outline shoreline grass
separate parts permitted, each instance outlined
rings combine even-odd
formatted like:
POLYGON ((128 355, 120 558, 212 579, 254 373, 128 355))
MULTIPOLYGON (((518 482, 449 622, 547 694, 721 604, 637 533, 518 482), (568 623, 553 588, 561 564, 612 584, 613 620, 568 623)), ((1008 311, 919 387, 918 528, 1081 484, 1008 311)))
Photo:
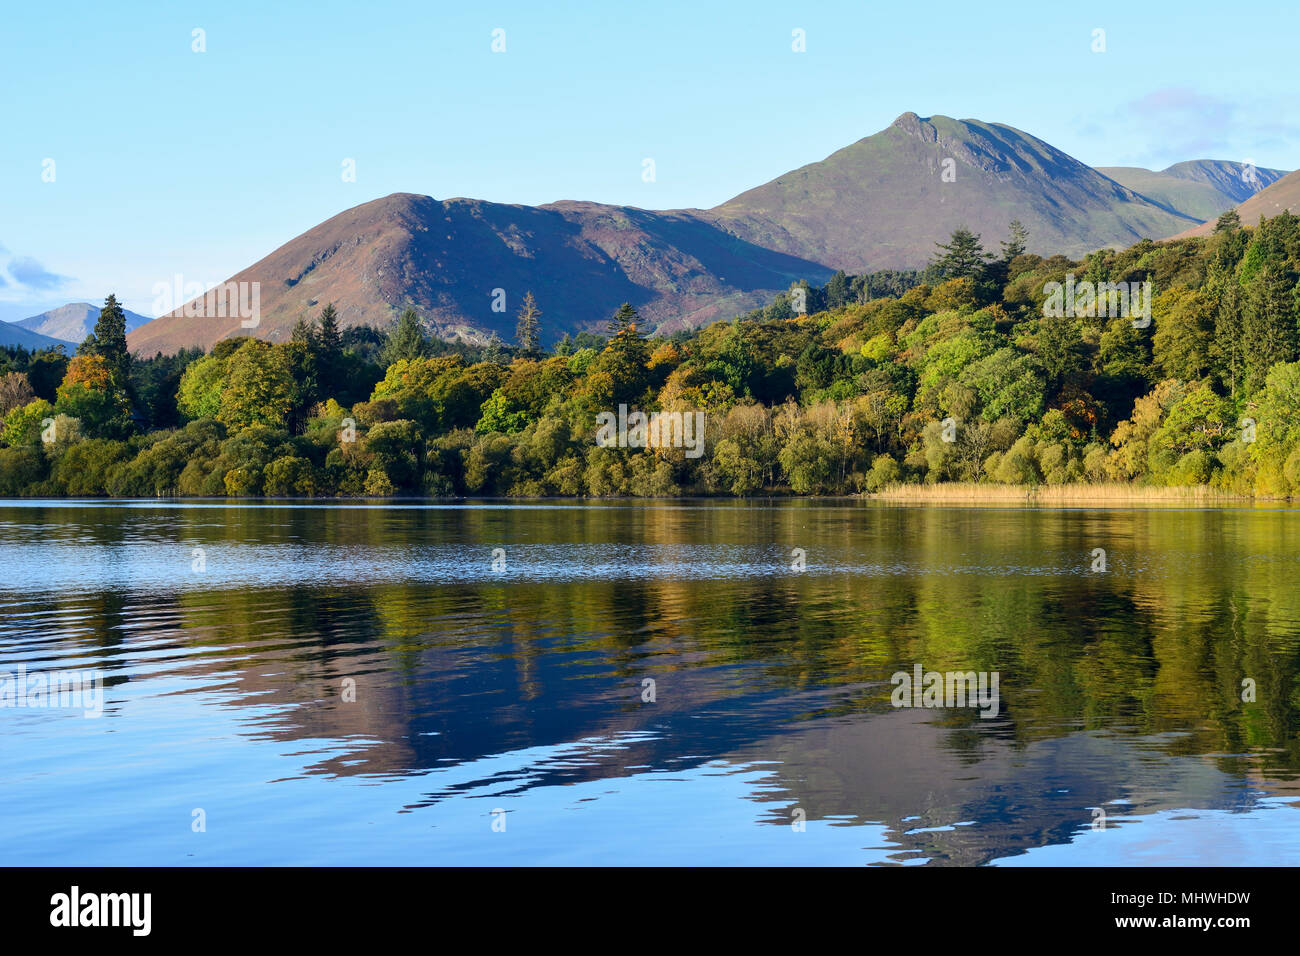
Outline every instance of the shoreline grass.
POLYGON ((1119 482, 1099 484, 1077 483, 1058 485, 1013 485, 964 482, 943 482, 934 484, 896 484, 862 496, 869 499, 915 503, 959 503, 1088 504, 1161 503, 1198 503, 1284 501, 1289 499, 1236 494, 1204 485, 1180 487, 1150 486, 1119 482))

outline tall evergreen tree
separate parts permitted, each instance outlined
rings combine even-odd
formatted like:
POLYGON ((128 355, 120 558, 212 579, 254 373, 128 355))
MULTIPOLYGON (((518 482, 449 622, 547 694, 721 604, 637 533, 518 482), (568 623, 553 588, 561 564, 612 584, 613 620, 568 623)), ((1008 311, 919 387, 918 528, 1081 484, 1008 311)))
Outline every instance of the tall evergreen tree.
POLYGON ((315 329, 304 317, 300 316, 295 323, 291 332, 290 341, 315 348, 315 329))
POLYGON ((516 331, 517 343, 523 355, 530 357, 540 354, 540 324, 539 320, 541 313, 532 292, 528 291, 525 295, 518 317, 516 331))
POLYGON ((92 332, 78 349, 79 353, 103 356, 112 372, 118 388, 125 388, 128 382, 130 363, 130 357, 127 345, 125 314, 113 293, 106 298, 92 332))
POLYGON ((639 320, 639 314, 630 303, 624 302, 610 319, 609 330, 612 336, 616 336, 630 327, 634 327, 639 320))
POLYGON ((483 361, 496 364, 505 364, 507 357, 501 339, 494 330, 491 335, 483 353, 483 361))
POLYGON ((1028 230, 1019 220, 1013 220, 1009 226, 1009 239, 1001 243, 1002 261, 1009 263, 1018 256, 1024 254, 1027 248, 1028 230))
POLYGON ((1269 261, 1255 276, 1244 291, 1243 330, 1248 388, 1261 387, 1270 368, 1274 363, 1295 361, 1297 354, 1296 275, 1284 266, 1269 261))
POLYGON ((1214 233, 1229 232, 1235 231, 1241 227, 1240 217, 1236 209, 1229 209, 1219 216, 1214 229, 1214 233))
POLYGON ((322 355, 331 356, 338 356, 341 352, 341 332, 339 328, 336 309, 333 303, 328 303, 322 310, 319 320, 319 329, 316 335, 318 349, 322 355))
POLYGON ((931 263, 944 279, 968 277, 978 280, 982 277, 986 264, 994 257, 983 249, 979 235, 972 232, 967 227, 960 227, 951 234, 949 244, 935 243, 940 252, 935 255, 931 263))
POLYGON ((343 385, 342 381, 344 368, 341 332, 339 328, 336 309, 332 302, 323 308, 319 318, 319 325, 314 334, 311 351, 316 373, 318 392, 315 397, 319 402, 329 398, 337 398, 343 385))
POLYGON ((645 387, 645 373, 650 357, 650 346, 638 328, 639 315, 630 304, 624 303, 611 319, 610 328, 613 333, 603 354, 609 358, 616 383, 616 392, 621 400, 634 398, 645 387))
POLYGON ((1241 286, 1230 273, 1218 293, 1218 302, 1211 347, 1211 352, 1220 366, 1220 378, 1227 387, 1230 396, 1236 397, 1244 378, 1245 357, 1244 353, 1243 308, 1241 286))
POLYGON ((827 283, 825 287, 825 299, 827 308, 838 308, 850 302, 850 280, 844 271, 840 270, 835 273, 827 283))
POLYGON ((382 357, 383 365, 390 366, 400 360, 412 360, 427 357, 430 352, 430 344, 424 332, 419 317, 414 308, 408 307, 403 311, 394 329, 389 335, 382 357))

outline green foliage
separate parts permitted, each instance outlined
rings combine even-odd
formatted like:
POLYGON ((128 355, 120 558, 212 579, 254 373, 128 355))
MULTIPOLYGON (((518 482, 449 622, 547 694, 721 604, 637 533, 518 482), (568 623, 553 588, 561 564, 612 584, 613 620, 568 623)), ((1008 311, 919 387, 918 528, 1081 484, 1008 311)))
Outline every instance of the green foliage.
POLYGON ((42 423, 54 417, 54 407, 44 399, 37 399, 23 406, 13 409, 5 416, 3 428, 0 432, 0 440, 10 447, 34 445, 41 441, 42 423))
POLYGON ((982 278, 986 265, 993 256, 984 250, 979 236, 962 226, 951 233, 950 241, 946 244, 936 243, 938 251, 932 261, 932 265, 941 277, 948 279, 964 277, 974 279, 982 278))
POLYGON ((0 448, 0 497, 21 497, 38 495, 44 491, 43 484, 47 471, 47 463, 39 448, 29 446, 0 448))
POLYGON ((254 425, 272 426, 285 423, 294 404, 295 382, 290 370, 286 350, 255 339, 247 342, 231 355, 224 369, 216 418, 232 430, 254 425))
POLYGON ((90 436, 117 438, 124 437, 131 429, 130 406, 126 390, 117 370, 104 355, 92 354, 80 354, 70 362, 64 381, 57 388, 56 411, 79 421, 90 436))
POLYGON ((429 356, 429 344, 418 315, 414 309, 408 307, 402 313, 393 332, 389 337, 383 353, 384 366, 390 366, 400 361, 407 361, 425 358, 429 356))
POLYGON ((109 294, 100 312, 92 332, 78 349, 78 354, 101 356, 112 371, 115 384, 123 389, 127 383, 131 359, 127 346, 125 313, 113 294, 109 294))
POLYGON ((482 415, 475 428, 480 433, 500 432, 511 433, 522 430, 528 423, 528 416, 526 411, 518 409, 499 387, 481 406, 482 415))
POLYGON ((126 360, 112 300, 79 355, 0 349, 0 493, 95 495, 497 495, 848 494, 912 482, 969 481, 1025 485, 1117 481, 1170 485, 1207 484, 1245 494, 1300 495, 1300 219, 1286 214, 1245 229, 1226 220, 1213 236, 1099 251, 1080 261, 1028 254, 1026 235, 1013 224, 996 258, 967 230, 957 230, 928 270, 855 276, 837 273, 820 289, 802 281, 744 317, 647 340, 629 303, 614 313, 609 338, 586 332, 562 338, 549 359, 541 353, 537 304, 528 296, 519 316, 518 349, 428 339, 414 310, 406 309, 390 333, 342 325, 331 305, 282 344, 241 337, 219 341, 208 353, 126 360), (1150 325, 1113 313, 1059 314, 1045 308, 1048 284, 1068 277, 1094 283, 1150 283, 1155 294, 1150 325), (623 407, 705 420, 693 452, 681 440, 646 447, 596 444, 598 417, 623 407))
POLYGON ((275 459, 266 466, 263 473, 263 489, 265 494, 271 496, 311 496, 317 491, 312 464, 307 459, 293 455, 286 455, 275 459))
POLYGON ((221 408, 221 394, 225 386, 226 362, 212 354, 196 360, 185 369, 179 384, 177 396, 177 408, 189 420, 216 418, 221 408))

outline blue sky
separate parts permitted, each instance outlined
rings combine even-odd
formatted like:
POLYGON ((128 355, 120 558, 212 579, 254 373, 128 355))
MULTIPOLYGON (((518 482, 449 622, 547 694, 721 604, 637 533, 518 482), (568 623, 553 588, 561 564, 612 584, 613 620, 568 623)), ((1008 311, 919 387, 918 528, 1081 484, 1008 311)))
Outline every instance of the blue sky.
POLYGON ((150 314, 157 282, 219 282, 318 222, 354 205, 397 191, 525 203, 585 199, 653 208, 707 207, 880 130, 905 110, 1016 125, 1090 164, 1162 167, 1195 157, 1252 161, 1261 166, 1300 169, 1300 74, 1295 65, 1300 10, 1294 2, 1198 3, 985 4, 733 2, 566 3, 312 2, 122 3, 10 4, 0 25, 0 318, 14 320, 75 299, 98 302, 112 290, 133 310, 150 314), (1105 30, 1105 53, 1092 52, 1094 29, 1105 30), (805 31, 806 52, 792 51, 793 30, 805 31), (505 52, 492 52, 494 29, 505 30, 505 52), (655 160, 655 182, 641 179, 645 158, 655 160), (206 52, 193 52, 195 28, 203 30, 206 52), (355 183, 341 176, 347 159, 355 160, 355 183))

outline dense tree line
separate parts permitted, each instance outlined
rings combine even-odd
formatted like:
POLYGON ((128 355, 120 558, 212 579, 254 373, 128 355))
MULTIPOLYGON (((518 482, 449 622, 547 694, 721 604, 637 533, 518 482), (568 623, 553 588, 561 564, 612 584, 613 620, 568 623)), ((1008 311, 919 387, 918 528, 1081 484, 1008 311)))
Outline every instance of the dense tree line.
POLYGON ((429 337, 417 313, 406 309, 388 333, 365 327, 341 329, 332 305, 298 324, 288 342, 227 338, 210 351, 140 359, 127 355, 122 310, 110 295, 93 334, 73 354, 0 351, 0 495, 511 495, 834 494, 873 491, 897 482, 977 481, 1022 484, 1125 481, 1161 485, 1208 484, 1238 493, 1300 494, 1300 219, 1285 213, 1247 229, 1226 213, 1211 236, 1097 252, 1081 260, 1025 254, 1025 233, 1016 223, 996 254, 967 230, 957 230, 925 271, 834 277, 821 288, 801 282, 761 311, 668 338, 647 339, 630 304, 617 311, 606 337, 584 331, 545 350, 537 335, 542 304, 529 294, 518 317, 517 345, 449 343, 429 337), (596 416, 622 405, 648 412, 705 411, 705 453, 693 459, 680 448, 603 448, 595 442, 596 416), (1052 282, 1149 285, 1150 321, 1109 309, 1104 294, 1064 315, 1045 306, 1052 282))

